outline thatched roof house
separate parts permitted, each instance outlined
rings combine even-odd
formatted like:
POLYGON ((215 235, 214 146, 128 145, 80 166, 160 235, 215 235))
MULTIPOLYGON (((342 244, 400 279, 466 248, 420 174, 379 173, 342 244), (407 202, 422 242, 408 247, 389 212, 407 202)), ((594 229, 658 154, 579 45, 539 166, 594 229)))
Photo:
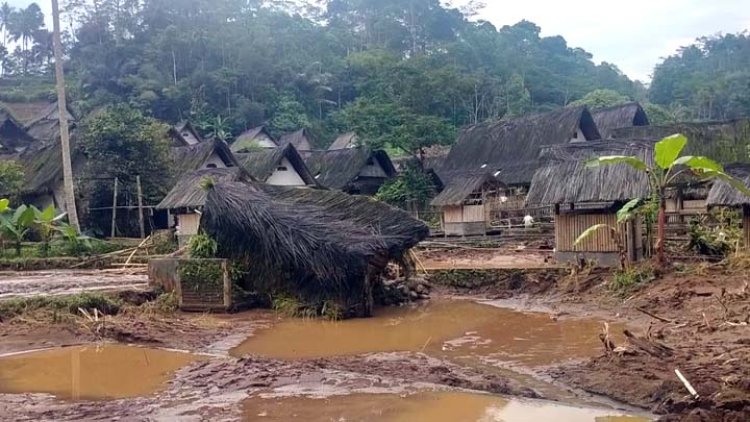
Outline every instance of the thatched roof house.
POLYGON ((329 150, 337 150, 357 147, 360 146, 358 137, 355 132, 348 132, 337 137, 328 149, 329 150))
POLYGON ((494 173, 499 171, 499 178, 510 186, 526 186, 530 183, 534 173, 542 164, 539 158, 539 148, 544 145, 563 144, 592 141, 600 138, 595 122, 586 107, 569 107, 557 111, 521 117, 510 121, 494 121, 477 124, 463 129, 456 144, 451 150, 440 172, 440 176, 445 182, 455 175, 483 171, 494 173))
POLYGON ((170 128, 169 135, 175 147, 190 146, 203 142, 203 138, 200 134, 190 122, 186 121, 178 124, 170 128))
POLYGON ((237 167, 239 164, 226 143, 220 140, 211 140, 188 146, 174 147, 170 149, 173 162, 173 172, 176 177, 193 171, 208 168, 216 168, 237 167))
POLYGON ((207 190, 200 186, 204 179, 210 179, 213 183, 247 181, 253 180, 241 167, 233 167, 231 168, 216 168, 202 169, 190 172, 183 175, 178 179, 176 184, 173 188, 167 195, 155 208, 166 210, 176 210, 184 208, 199 208, 205 205, 207 190))
POLYGON ((267 130, 265 126, 259 126, 248 130, 247 130, 238 136, 236 140, 231 145, 231 150, 234 152, 244 152, 260 148, 275 148, 279 146, 272 136, 267 130))
POLYGON ((298 151, 302 152, 311 151, 313 148, 313 138, 308 129, 304 128, 295 132, 287 134, 281 136, 278 142, 278 146, 283 146, 287 144, 292 144, 298 151))
POLYGON ((506 194, 506 186, 488 172, 478 172, 455 175, 444 187, 441 193, 432 200, 430 205, 440 208, 442 213, 441 224, 444 234, 448 236, 455 235, 462 236, 486 234, 492 210, 499 206, 501 200, 506 194))
POLYGON ((638 126, 648 126, 650 123, 647 115, 645 111, 637 101, 623 104, 594 110, 591 112, 602 139, 611 139, 613 129, 638 126))
POLYGON ((311 151, 306 160, 306 164, 320 185, 327 188, 341 190, 351 194, 374 195, 385 181, 396 176, 397 172, 387 153, 381 150, 373 151, 364 147, 358 147, 339 150, 327 151, 311 151))
POLYGON ((294 186, 318 186, 317 182, 302 158, 293 145, 289 144, 282 147, 258 149, 246 152, 233 154, 244 169, 257 180, 273 185, 294 186))
MULTIPOLYGON (((38 102, 14 103, 6 102, 0 104, 0 108, 13 116, 16 121, 22 125, 25 132, 35 140, 44 143, 56 142, 60 135, 59 124, 59 113, 57 101, 36 101, 38 102)), ((74 127, 75 118, 71 112, 67 111, 67 118, 70 125, 74 127)))
POLYGON ((336 191, 304 190, 265 186, 249 183, 218 183, 209 191, 201 223, 202 228, 219 243, 219 255, 236 261, 250 263, 247 284, 255 284, 260 280, 275 291, 286 291, 309 303, 333 303, 341 307, 345 315, 368 316, 372 311, 374 286, 389 260, 396 259, 426 236, 428 231, 426 226, 403 211, 360 197, 353 197, 336 191))
POLYGON ((36 141, 31 136, 27 134, 22 125, 10 112, 0 108, 0 153, 5 154, 11 154, 22 151, 36 141))

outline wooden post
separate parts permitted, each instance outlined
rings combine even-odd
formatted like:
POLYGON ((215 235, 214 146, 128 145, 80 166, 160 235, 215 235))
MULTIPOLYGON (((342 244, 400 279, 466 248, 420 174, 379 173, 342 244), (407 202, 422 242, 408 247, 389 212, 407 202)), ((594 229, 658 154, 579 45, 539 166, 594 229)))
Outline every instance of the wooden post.
POLYGON ((140 234, 141 239, 145 238, 145 228, 144 221, 143 208, 142 193, 141 180, 139 175, 136 176, 138 203, 138 211, 140 234))
POLYGON ((118 183, 118 178, 114 179, 113 201, 112 210, 111 233, 111 238, 114 238, 116 234, 116 213, 117 205, 118 183))

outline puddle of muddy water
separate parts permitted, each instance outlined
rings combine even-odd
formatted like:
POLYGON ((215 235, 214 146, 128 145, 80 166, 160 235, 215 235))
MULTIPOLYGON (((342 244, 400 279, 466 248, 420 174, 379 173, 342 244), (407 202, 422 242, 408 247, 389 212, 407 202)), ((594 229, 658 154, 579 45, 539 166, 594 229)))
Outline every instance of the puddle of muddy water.
POLYGON ((589 408, 572 407, 542 401, 520 400, 510 400, 495 396, 487 395, 451 392, 427 392, 404 396, 385 394, 359 394, 321 398, 292 397, 278 398, 266 398, 254 397, 246 400, 243 405, 243 416, 245 421, 277 421, 304 420, 308 422, 348 421, 369 422, 414 422, 418 421, 441 422, 523 422, 534 421, 577 422, 647 422, 649 419, 617 415, 615 411, 589 408))
POLYGON ((268 329, 261 330, 231 351, 231 355, 240 356, 250 354, 286 359, 326 357, 378 352, 404 351, 423 352, 434 356, 454 358, 470 357, 483 362, 504 362, 526 366, 539 366, 562 362, 571 359, 593 356, 601 351, 601 344, 598 338, 602 321, 570 319, 552 320, 548 314, 523 312, 460 300, 454 301, 444 300, 413 307, 390 308, 381 310, 372 318, 336 322, 312 320, 283 320, 268 329))
POLYGON ((19 354, 0 358, 0 393, 48 393, 62 399, 78 399, 95 400, 134 397, 151 394, 163 388, 174 371, 200 358, 187 353, 120 345, 92 345, 51 349, 42 351, 19 354))

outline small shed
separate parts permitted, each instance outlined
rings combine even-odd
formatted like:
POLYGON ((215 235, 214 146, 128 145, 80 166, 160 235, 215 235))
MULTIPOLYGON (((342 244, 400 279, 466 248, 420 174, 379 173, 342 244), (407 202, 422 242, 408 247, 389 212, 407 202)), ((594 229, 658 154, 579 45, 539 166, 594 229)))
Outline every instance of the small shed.
POLYGON ((611 139, 614 129, 641 126, 648 126, 650 123, 647 115, 645 111, 638 102, 630 102, 624 104, 593 110, 592 115, 602 139, 611 139))
POLYGON ((283 146, 287 144, 292 144, 298 151, 303 152, 311 151, 313 148, 313 137, 308 129, 304 128, 295 132, 286 134, 281 136, 278 143, 279 146, 283 146))
MULTIPOLYGON (((527 199, 527 206, 554 206, 555 238, 555 258, 560 262, 578 263, 582 260, 597 262, 600 266, 617 266, 620 262, 620 245, 624 248, 628 261, 635 262, 643 257, 642 225, 639 218, 619 227, 620 238, 613 237, 609 230, 600 230, 576 246, 575 241, 585 230, 594 225, 601 224, 618 227, 616 212, 629 200, 649 196, 648 175, 623 164, 591 168, 586 166, 586 159, 574 153, 570 155, 577 158, 570 161, 551 162, 535 172, 527 199)), ((637 156, 647 162, 653 162, 653 144, 633 142, 624 143, 604 142, 592 147, 590 156, 622 155, 637 156)))
POLYGON ((279 145, 273 137, 268 131, 264 125, 247 130, 238 136, 235 141, 231 145, 231 150, 234 152, 245 152, 261 148, 277 148, 279 145))
POLYGON ((485 235, 489 226, 493 209, 499 206, 506 193, 506 186, 489 173, 467 174, 454 175, 439 195, 432 200, 431 205, 440 208, 442 213, 441 221, 444 234, 448 236, 460 236, 485 235))
POLYGON ((252 151, 234 154, 241 166, 257 180, 271 185, 290 186, 318 186, 317 182, 302 158, 293 145, 289 144, 281 147, 257 149, 252 151))
POLYGON ((357 147, 338 150, 326 151, 310 151, 306 159, 306 163, 319 185, 331 189, 341 190, 350 194, 369 195, 375 195, 383 184, 390 179, 396 177, 397 172, 387 153, 381 150, 371 150, 365 147, 357 147))
POLYGON ((192 146, 203 142, 203 138, 200 134, 190 122, 186 121, 171 127, 168 134, 172 140, 172 145, 176 147, 187 146, 192 146))
MULTIPOLYGON (((706 202, 709 209, 715 207, 725 207, 741 209, 743 214, 742 221, 742 227, 743 233, 742 240, 744 248, 750 248, 750 197, 735 188, 725 181, 720 180, 716 180, 709 191, 706 202)), ((735 178, 742 181, 746 187, 750 188, 750 165, 745 164, 741 165, 734 164, 726 167, 725 171, 735 178)))

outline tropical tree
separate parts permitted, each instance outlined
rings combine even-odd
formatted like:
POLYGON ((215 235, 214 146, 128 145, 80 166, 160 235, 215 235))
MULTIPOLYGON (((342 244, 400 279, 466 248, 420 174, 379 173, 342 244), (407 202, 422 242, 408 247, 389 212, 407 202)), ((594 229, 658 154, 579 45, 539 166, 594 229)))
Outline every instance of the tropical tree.
POLYGON ((35 231, 39 236, 41 240, 41 255, 46 257, 48 255, 50 243, 58 231, 57 228, 59 224, 66 215, 66 213, 57 214, 55 208, 52 204, 43 210, 43 211, 32 205, 30 208, 33 212, 34 215, 33 224, 35 231))
MULTIPOLYGON (((657 228, 656 251, 657 264, 661 265, 665 264, 664 247, 666 216, 666 207, 667 189, 682 176, 692 174, 703 179, 717 178, 725 180, 741 191, 750 193, 743 183, 725 173, 722 166, 713 160, 703 156, 680 155, 687 144, 688 140, 684 135, 676 134, 665 138, 655 144, 653 155, 653 164, 649 165, 638 157, 630 156, 607 156, 595 158, 586 164, 590 167, 617 164, 624 164, 647 174, 649 183, 650 198, 636 198, 627 203, 618 213, 618 221, 624 220, 644 206, 649 203, 649 199, 657 200, 657 228)), ((612 227, 604 225, 598 225, 588 229, 580 236, 579 240, 597 230, 612 227)))
POLYGON ((23 70, 24 76, 28 70, 30 50, 29 42, 34 40, 35 33, 44 27, 44 16, 39 6, 35 3, 31 3, 27 8, 12 12, 10 21, 8 22, 9 30, 12 40, 17 42, 20 38, 23 55, 23 70))
POLYGON ((5 49, 5 55, 0 54, 0 75, 4 74, 5 71, 4 66, 5 57, 3 57, 8 54, 7 43, 8 27, 11 20, 14 12, 14 8, 9 5, 7 1, 0 5, 0 33, 2 33, 2 45, 0 49, 5 49))
MULTIPOLYGON (((34 225, 35 214, 33 210, 25 205, 21 205, 11 214, 4 213, 0 214, 0 228, 4 238, 10 239, 14 243, 17 256, 21 256, 21 245, 23 240, 34 225)), ((8 204, 5 199, 1 205, 0 203, 0 208, 8 209, 8 204)))

